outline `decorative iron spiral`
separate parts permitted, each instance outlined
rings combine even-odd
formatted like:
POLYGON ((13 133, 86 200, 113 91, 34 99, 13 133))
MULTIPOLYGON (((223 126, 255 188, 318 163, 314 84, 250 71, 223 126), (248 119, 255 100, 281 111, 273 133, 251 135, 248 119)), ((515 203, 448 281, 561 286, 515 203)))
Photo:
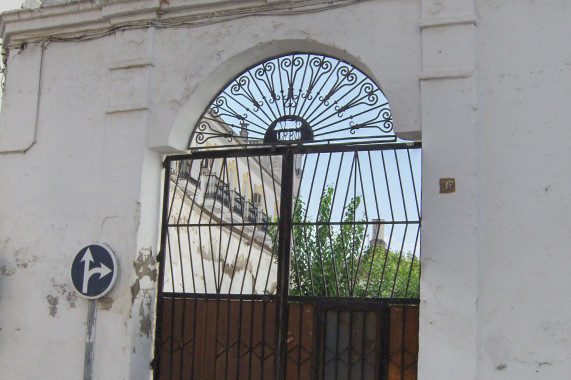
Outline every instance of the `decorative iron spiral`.
MULTIPOLYGON (((234 78, 212 101, 197 124, 189 142, 189 147, 200 148, 210 139, 215 147, 231 147, 237 144, 268 143, 263 141, 269 126, 274 125, 276 120, 305 120, 315 139, 303 143, 359 143, 396 141, 390 107, 383 93, 375 82, 356 67, 347 62, 329 56, 306 53, 292 53, 263 61, 249 68, 234 78), (233 138, 241 135, 240 139, 233 138)), ((283 141, 278 139, 271 144, 302 143, 295 140, 283 141)), ((295 124, 287 126, 287 131, 296 131, 295 124)), ((276 136, 289 135, 279 132, 276 136)))

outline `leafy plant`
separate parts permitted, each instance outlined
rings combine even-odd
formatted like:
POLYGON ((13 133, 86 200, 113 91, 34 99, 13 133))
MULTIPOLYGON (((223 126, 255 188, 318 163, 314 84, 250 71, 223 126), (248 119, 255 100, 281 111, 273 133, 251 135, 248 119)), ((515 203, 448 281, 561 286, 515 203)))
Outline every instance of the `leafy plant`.
POLYGON ((290 295, 297 296, 381 297, 386 298, 419 298, 420 267, 418 259, 409 253, 391 251, 379 246, 370 246, 366 241, 366 222, 362 217, 358 219, 356 213, 362 200, 359 196, 351 199, 344 209, 344 213, 339 224, 331 225, 331 218, 334 189, 328 186, 323 192, 317 215, 317 220, 313 222, 307 218, 307 206, 300 197, 294 201, 292 258, 290 268, 290 295))

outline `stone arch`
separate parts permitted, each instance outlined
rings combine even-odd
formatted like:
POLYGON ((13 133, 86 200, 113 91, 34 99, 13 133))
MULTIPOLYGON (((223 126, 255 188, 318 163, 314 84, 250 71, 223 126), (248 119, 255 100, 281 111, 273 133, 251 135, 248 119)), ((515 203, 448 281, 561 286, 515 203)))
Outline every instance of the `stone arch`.
POLYGON ((180 110, 174 122, 168 130, 164 130, 161 135, 157 136, 151 142, 151 147, 166 153, 187 152, 187 144, 196 124, 214 97, 237 75, 249 67, 261 62, 269 57, 274 57, 292 52, 320 54, 335 57, 341 60, 349 62, 367 76, 380 88, 381 87, 370 69, 357 58, 346 51, 342 50, 310 40, 281 40, 262 44, 255 46, 232 57, 216 67, 207 75, 194 90, 180 110))

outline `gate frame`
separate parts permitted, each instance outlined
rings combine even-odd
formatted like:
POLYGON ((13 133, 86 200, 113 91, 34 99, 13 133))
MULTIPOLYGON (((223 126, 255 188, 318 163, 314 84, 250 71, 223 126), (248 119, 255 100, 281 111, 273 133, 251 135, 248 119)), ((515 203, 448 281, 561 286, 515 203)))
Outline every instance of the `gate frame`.
MULTIPOLYGON (((307 300, 314 304, 316 316, 313 324, 323 321, 324 313, 328 310, 337 310, 372 309, 377 310, 377 342, 381 343, 376 358, 379 362, 377 375, 382 379, 382 373, 388 373, 389 354, 390 305, 418 305, 421 300, 412 298, 359 298, 303 296, 289 296, 291 249, 291 233, 293 225, 292 217, 286 218, 285 215, 292 215, 293 197, 293 178, 294 158, 296 154, 352 152, 380 150, 415 149, 422 148, 422 142, 407 142, 405 143, 382 143, 346 145, 342 144, 330 144, 310 145, 296 144, 232 149, 202 150, 186 154, 166 156, 163 162, 164 174, 163 205, 161 227, 161 245, 157 260, 159 267, 155 329, 154 357, 151 363, 154 378, 158 378, 160 370, 161 340, 163 308, 163 288, 169 212, 170 174, 172 161, 224 158, 229 157, 272 156, 282 156, 282 170, 280 202, 280 216, 278 224, 279 237, 278 246, 278 274, 276 295, 277 301, 277 312, 275 368, 275 378, 280 380, 284 378, 286 370, 287 353, 288 307, 290 300, 298 301, 307 300), (349 309, 341 307, 351 305, 349 309)), ((312 371, 313 376, 323 376, 322 351, 313 353, 320 357, 312 371)), ((321 345, 322 337, 313 338, 321 345)), ((418 222, 420 228, 421 218, 418 222)))

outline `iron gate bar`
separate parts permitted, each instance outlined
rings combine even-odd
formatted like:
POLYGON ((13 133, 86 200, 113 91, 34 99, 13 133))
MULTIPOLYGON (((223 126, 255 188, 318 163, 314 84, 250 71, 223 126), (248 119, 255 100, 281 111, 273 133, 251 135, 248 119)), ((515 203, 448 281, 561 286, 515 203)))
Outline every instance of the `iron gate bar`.
MULTIPOLYGON (((306 155, 304 160, 298 185, 298 187, 296 190, 296 194, 300 195, 300 190, 306 170, 305 171, 307 160, 307 155, 306 155)), ((292 213, 294 213, 298 206, 298 202, 300 201, 299 197, 296 197, 294 207, 293 205, 292 213)), ((300 282, 299 277, 299 273, 297 263, 297 261, 295 266, 294 264, 295 273, 298 279, 298 282, 300 282)), ((295 243, 294 245, 294 253, 296 257, 297 255, 295 252, 295 243)), ((287 276, 289 277, 291 274, 287 276)), ((290 228, 291 230, 291 225, 290 228)), ((291 262, 291 257, 290 260, 291 262)))
MULTIPOLYGON (((400 265, 402 258, 404 247, 405 239, 404 236, 401 242, 401 246, 399 252, 399 256, 395 273, 395 278, 397 278, 399 273, 400 265)), ((391 297, 393 297, 396 283, 396 281, 393 281, 393 286, 391 292, 391 297)), ((406 238, 406 234, 408 230, 408 223, 405 227, 404 235, 406 238)))
MULTIPOLYGON (((325 291, 325 296, 328 296, 329 294, 325 272, 323 265, 321 265, 321 269, 323 284, 325 291)), ((333 154, 330 153, 327 162, 327 166, 325 172, 325 178, 327 178, 330 169, 331 161, 333 154)), ((317 246, 321 262, 324 262, 322 251, 321 243, 319 240, 317 246)), ((323 194, 326 190, 327 185, 325 180, 321 190, 321 194, 323 194)), ((323 203, 323 197, 322 195, 318 206, 318 210, 321 210, 323 203)), ((336 280, 336 273, 334 267, 334 277, 336 280)), ((307 154, 304 163, 304 165, 307 160, 307 154)), ((307 216, 307 209, 306 211, 305 219, 307 216)), ((301 185, 301 179, 300 181, 300 187, 301 185)), ((317 167, 317 162, 315 166, 317 167)), ((298 189, 298 194, 300 193, 298 189)), ((313 188, 313 185, 310 187, 313 188)), ((318 156, 319 158, 319 153, 318 156)))
MULTIPOLYGON (((244 222, 240 223, 173 223, 167 224, 167 227, 175 228, 178 227, 200 227, 219 226, 223 227, 244 226, 278 226, 278 223, 274 222, 269 222, 265 223, 259 222, 244 222)), ((393 224, 388 222, 382 224, 393 224)), ((221 220, 216 218, 212 218, 215 220, 221 220)), ((398 222, 401 224, 407 222, 398 222)), ((372 221, 370 224, 374 224, 372 221)), ((361 224, 366 224, 365 222, 361 224)))
MULTIPOLYGON (((419 305, 420 301, 416 298, 378 298, 370 297, 364 298, 346 297, 288 296, 289 302, 296 303, 313 304, 334 309, 339 307, 342 311, 344 306, 349 306, 357 308, 367 308, 372 305, 374 306, 379 305, 393 306, 398 305, 419 305)), ((240 300, 265 301, 275 301, 279 299, 276 294, 271 295, 263 294, 234 294, 192 293, 168 292, 164 298, 217 300, 240 300)))
MULTIPOLYGON (((219 227, 219 252, 218 256, 221 257, 222 241, 222 237, 223 229, 219 227)), ((226 262, 228 257, 231 240, 229 237, 224 260, 222 261, 226 262)), ((227 163, 226 159, 223 159, 223 167, 225 171, 226 178, 229 178, 227 163)), ((233 223, 234 215, 232 211, 229 202, 228 205, 231 223, 233 223)), ((220 211, 220 216, 219 220, 222 221, 223 219, 224 208, 224 204, 222 201, 222 205, 220 211)), ((224 276, 221 276, 219 280, 218 290, 222 289, 222 284, 224 280, 224 276)), ((222 260, 218 260, 218 273, 220 273, 222 260)), ((230 281, 229 289, 231 289, 234 276, 232 276, 230 281)), ((240 246, 243 233, 240 233, 240 239, 239 246, 240 246)), ((215 201, 213 201, 213 209, 215 205, 215 201)), ((231 233, 234 232, 232 228, 231 233)), ((210 224, 209 229, 210 231, 210 224)))
MULTIPOLYGON (((162 227, 161 230, 161 247, 157 257, 157 262, 159 266, 157 288, 157 302, 156 306, 157 310, 156 314, 155 329, 154 357, 151 363, 151 367, 153 371, 153 377, 158 378, 162 341, 162 317, 163 313, 162 302, 160 302, 163 298, 164 268, 164 262, 167 237, 167 232, 168 228, 162 227)), ((163 226, 167 224, 170 212, 169 203, 169 197, 165 195, 170 193, 170 182, 171 160, 166 160, 163 162, 164 174, 163 196, 162 215, 162 220, 161 222, 163 226)))
MULTIPOLYGON (((418 228, 417 231, 413 252, 416 252, 417 246, 419 240, 420 234, 420 228, 418 228)), ((410 283, 411 276, 412 274, 412 270, 409 270, 409 277, 408 275, 405 297, 408 295, 408 291, 410 283)), ((415 254, 414 256, 413 254, 411 261, 411 268, 414 264, 415 254)), ((419 270, 420 272, 420 268, 419 266, 419 270)))
MULTIPOLYGON (((401 194, 401 199, 403 203, 403 208, 405 215, 405 220, 408 221, 408 217, 406 205, 404 199, 404 192, 400 170, 400 166, 399 165, 397 156, 396 151, 394 151, 395 159, 397 170, 398 175, 401 194)), ((397 265, 396 271, 395 278, 397 277, 399 272, 401 259, 403 254, 404 246, 406 234, 408 230, 408 223, 405 226, 404 236, 401 243, 401 247, 399 253, 399 259, 397 265)), ((396 281, 394 281, 391 293, 391 297, 393 297, 396 284, 396 281)))
MULTIPOLYGON (((363 327, 361 337, 361 342, 362 342, 361 346, 361 350, 365 351, 366 331, 366 315, 364 312, 362 315, 362 323, 363 327)), ((365 355, 363 352, 363 357, 361 361, 361 372, 362 378, 365 371, 365 355)))
MULTIPOLYGON (((248 264, 249 262, 253 247, 253 243, 248 250, 248 255, 246 261, 248 264)), ((246 157, 248 172, 249 173, 251 172, 250 163, 250 157, 246 157)), ((243 292, 244 283, 246 278, 245 276, 244 276, 242 280, 240 291, 241 295, 243 292)), ((250 189, 252 195, 254 192, 252 181, 250 181, 250 189)), ((254 228, 252 233, 252 237, 254 238, 256 230, 257 225, 254 225, 254 228)), ((263 249, 263 239, 262 241, 262 251, 263 249)), ((242 314, 239 315, 242 316, 242 314)))
MULTIPOLYGON (((239 238, 238 247, 240 247, 242 243, 242 239, 244 235, 245 226, 243 225, 239 235, 239 238)), ((236 269, 236 264, 233 269, 231 279, 230 277, 229 291, 231 291, 234 278, 234 276, 236 269)), ((245 191, 246 190, 241 188, 240 182, 238 179, 237 183, 238 191, 242 195, 245 191)), ((240 178, 240 174, 238 168, 238 164, 236 167, 236 171, 237 171, 236 175, 240 178)), ((254 241, 255 237, 255 228, 257 227, 254 227, 254 231, 252 234, 252 242, 254 241)), ((249 157, 246 157, 247 162, 249 167, 249 157)), ((220 220, 222 223, 223 219, 222 214, 220 220)), ((234 213, 230 212, 231 217, 232 219, 233 214, 234 213)), ((228 244, 230 244, 230 237, 228 240, 228 244)), ((262 241, 262 250, 263 248, 263 239, 262 241)), ((250 249, 249 253, 251 253, 251 246, 250 249)), ((222 231, 222 228, 220 228, 220 231, 222 231)), ((227 249, 227 253, 226 256, 228 254, 228 250, 227 249)), ((233 232, 233 227, 231 232, 233 232)))
POLYGON ((394 212, 392 204, 393 204, 390 193, 389 183, 385 159, 383 152, 382 150, 381 152, 381 157, 383 165, 383 170, 385 178, 385 182, 387 187, 387 192, 389 200, 389 205, 391 213, 391 219, 395 220, 394 219, 394 212))
MULTIPOLYGON (((333 267, 335 283, 337 291, 337 295, 341 294, 339 284, 339 278, 337 266, 334 259, 332 258, 333 267)), ((327 232, 329 240, 329 245, 331 256, 333 256, 333 251, 334 253, 332 238, 330 229, 328 227, 327 232)), ((337 189, 335 185, 334 190, 332 197, 332 204, 336 197, 337 189)), ((341 174, 341 165, 340 163, 338 170, 336 178, 339 178, 341 174)), ((345 152, 341 152, 341 156, 340 161, 343 162, 343 157, 345 152)), ((331 217, 329 217, 327 222, 331 222, 331 217)), ((330 207, 333 208, 333 203, 330 207)), ((330 157, 333 156, 331 152, 330 157)))
POLYGON ((278 246, 278 277, 277 282, 278 306, 278 314, 279 321, 276 327, 276 339, 279 356, 276 362, 276 379, 280 380, 285 379, 285 365, 287 345, 287 337, 284 337, 284 331, 287 332, 288 326, 288 301, 290 270, 291 228, 291 221, 293 197, 292 191, 293 185, 293 154, 292 150, 287 150, 282 158, 281 203, 280 215, 283 216, 279 219, 280 227, 278 246))
POLYGON ((383 375, 388 374, 389 361, 390 331, 390 310, 388 305, 381 305, 379 310, 385 311, 377 313, 377 327, 378 325, 376 341, 380 343, 380 349, 378 354, 375 359, 378 363, 378 372, 376 375, 379 380, 383 379, 383 375))
MULTIPOLYGON (((278 203, 276 188, 276 184, 273 175, 272 178, 272 184, 274 196, 274 207, 276 214, 277 219, 281 221, 281 212, 280 207, 278 207, 279 201, 278 203)), ((272 250, 272 254, 268 271, 268 275, 266 279, 266 283, 264 288, 266 289, 269 281, 269 273, 271 272, 272 266, 274 262, 274 250, 272 250)), ((272 160, 270 158, 270 169, 272 173, 274 172, 272 160)), ((262 189, 264 193, 264 200, 266 203, 265 187, 262 183, 262 189)), ((274 224, 267 219, 265 223, 269 226, 274 224)), ((282 185, 283 187, 282 179, 280 179, 280 191, 282 185)), ((282 167, 283 165, 283 155, 282 157, 282 167)), ((265 305, 264 307, 264 316, 265 314, 265 305)), ((263 177, 261 174, 262 181, 263 183, 263 177)), ((280 195, 280 202, 281 200, 281 193, 280 195)), ((266 211, 267 209, 267 203, 266 205, 266 211)), ((269 229, 267 227, 266 231, 269 229)), ((283 172, 283 166, 282 169, 283 172)), ((278 272, 279 274, 279 269, 278 272)))
MULTIPOLYGON (((401 377, 404 378, 405 374, 405 351, 403 348, 401 351, 401 377)), ((402 328, 401 335, 402 333, 401 342, 401 347, 405 348, 405 339, 406 323, 404 322, 402 324, 402 328)), ((406 309, 403 309, 403 321, 407 321, 406 320, 406 309)))
MULTIPOLYGON (((315 174, 311 178, 311 182, 310 189, 307 201, 307 205, 311 203, 311 199, 313 192, 315 178, 315 174)), ((308 156, 306 154, 306 158, 304 161, 304 167, 302 171, 302 178, 300 179, 297 193, 298 197, 296 197, 296 208, 297 206, 297 202, 299 198, 300 190, 303 179, 303 175, 305 172, 305 165, 308 156)), ((310 273, 310 280, 313 293, 315 294, 314 282, 311 270, 310 273)), ((317 168, 318 163, 322 153, 318 153, 315 166, 317 168)), ((307 219, 307 215, 308 211, 306 208, 304 218, 304 223, 307 219)), ((308 263, 307 264, 310 268, 310 260, 308 255, 307 259, 308 263)), ((304 234, 305 241, 307 246, 307 234, 304 234)), ((298 274, 298 283, 299 281, 299 272, 298 274)), ((296 266, 296 272, 297 270, 297 264, 296 266)), ((294 224, 296 223, 292 223, 292 225, 294 224)), ((295 252, 295 247, 294 250, 295 252)))
MULTIPOLYGON (((417 194, 415 181, 412 181, 413 191, 413 193, 415 197, 415 201, 417 212, 417 216, 420 220, 421 215, 419 203, 417 194)), ((414 172, 410 155, 410 150, 407 150, 407 154, 409 166, 410 174, 411 172, 411 177, 414 178, 414 172)))
POLYGON ((379 306, 411 305, 419 305, 420 303, 419 299, 413 298, 365 298, 343 297, 326 297, 304 296, 290 296, 289 298, 291 302, 306 303, 310 303, 322 308, 326 308, 329 310, 346 310, 349 308, 363 310, 374 310, 379 306))
MULTIPOLYGON (((377 192, 376 188, 375 181, 372 181, 373 192, 374 196, 376 209, 377 211, 377 215, 381 215, 378 202, 377 192)), ((367 295, 369 288, 370 279, 372 272, 373 266, 371 265, 368 272, 367 277, 367 282, 365 288, 365 295, 367 295)), ((371 261, 374 262, 375 257, 377 252, 377 240, 375 240, 373 247, 373 253, 371 261)), ((370 172, 373 173, 372 159, 371 155, 371 151, 368 151, 367 153, 369 160, 369 164, 370 172)), ((391 209, 392 222, 394 223, 394 216, 392 212, 392 207, 391 209)), ((388 179, 386 176, 386 170, 385 172, 385 179, 387 183, 388 188, 388 179)), ((391 230, 391 237, 392 235, 392 228, 391 230)), ((383 167, 385 170, 387 168, 383 167)), ((390 198, 390 192, 389 195, 390 198)))
MULTIPOLYGON (((349 175, 349 179, 347 182, 347 189, 345 193, 345 197, 342 205, 347 205, 347 201, 349 194, 349 189, 351 185, 351 179, 353 176, 353 171, 355 163, 354 156, 351 162, 351 167, 349 175)), ((343 257, 345 268, 348 268, 347 257, 347 247, 344 240, 344 234, 342 233, 339 235, 341 236, 342 246, 345 253, 343 257)), ((351 289, 351 282, 349 278, 349 272, 347 269, 345 272, 345 277, 346 277, 349 294, 351 297, 353 294, 353 289, 351 289)), ((335 192, 338 188, 338 182, 336 182, 335 187, 335 192)), ((351 255, 351 259, 353 263, 353 255, 351 255)), ((353 272, 353 264, 350 271, 353 272)), ((355 216, 353 212, 353 222, 355 216)), ((353 278, 353 273, 351 273, 351 278, 353 278)), ((353 155, 357 154, 354 150, 353 155)), ((332 197, 335 199, 335 196, 332 197)), ((354 239, 351 240, 354 242, 354 239)), ((340 167, 341 170, 341 164, 340 167)))
MULTIPOLYGON (((184 340, 185 332, 185 324, 181 322, 181 356, 185 344, 184 340)), ((195 352, 196 340, 195 336, 196 328, 196 320, 194 320, 192 328, 193 330, 193 335, 192 342, 193 352, 195 352)), ((184 362, 181 360, 179 364, 179 379, 181 379, 184 372, 184 362)), ((185 299, 182 304, 182 315, 186 315, 187 303, 185 299)), ((177 237, 179 248, 181 243, 179 230, 181 226, 177 226, 177 237)), ((191 161, 189 171, 191 174, 195 161, 191 161)), ((189 181, 186 181, 183 193, 187 192, 189 181)), ((180 220, 183 209, 181 206, 177 219, 180 220)), ((181 263, 183 261, 181 250, 179 249, 179 257, 181 263)), ((194 354, 191 360, 191 368, 194 368, 194 354)), ((170 362, 170 367, 172 368, 173 355, 171 355, 170 362)), ((194 276, 192 277, 193 289, 197 288, 195 287, 194 276)), ((194 313, 196 314, 197 310, 197 306, 195 302, 194 307, 194 313)), ((181 277, 184 277, 183 268, 181 265, 181 277)), ((183 292, 185 292, 185 285, 183 280, 182 287, 183 292)), ((196 190, 193 196, 193 204, 196 196, 196 190)), ((191 260, 191 272, 193 269, 193 264, 191 260)), ((174 343, 174 338, 171 342, 171 348, 174 343)), ((168 227, 167 229, 167 241, 168 239, 168 227)), ((188 227, 186 232, 189 233, 188 227)), ((179 179, 177 175, 177 183, 179 179)), ((174 310, 173 312, 173 320, 174 318, 174 310)), ((173 303, 173 309, 174 307, 174 301, 173 303)), ((172 264, 171 269, 172 271, 172 264)))
POLYGON ((415 149, 422 148, 422 142, 390 143, 380 143, 375 142, 352 145, 332 144, 296 145, 256 146, 249 146, 237 148, 228 148, 216 150, 197 150, 193 152, 174 156, 170 155, 165 157, 163 167, 167 162, 187 160, 209 159, 229 157, 238 158, 256 156, 283 156, 290 150, 295 154, 328 153, 347 152, 378 151, 383 151, 415 149))
MULTIPOLYGON (((261 159, 259 156, 257 165, 260 170, 260 174, 262 193, 262 197, 264 201, 265 210, 268 210, 267 200, 265 190, 261 159)), ((254 283, 257 283, 257 278, 259 273, 262 257, 260 254, 256 270, 256 274, 254 278, 254 283)), ((266 221, 266 227, 264 231, 264 235, 261 242, 264 242, 268 234, 268 226, 273 225, 266 221)), ((271 264, 273 261, 274 252, 272 249, 272 255, 270 261, 271 264)), ((268 275, 271 271, 271 266, 268 272, 268 275)), ((254 226, 254 232, 255 230, 257 226, 254 226)), ((274 184, 275 186, 275 181, 272 181, 274 184)), ((267 278, 269 279, 269 274, 267 278)), ((249 163, 248 166, 249 169, 249 163)), ((270 161, 271 163, 271 158, 270 161)), ((263 225, 265 224, 260 224, 263 225)))

